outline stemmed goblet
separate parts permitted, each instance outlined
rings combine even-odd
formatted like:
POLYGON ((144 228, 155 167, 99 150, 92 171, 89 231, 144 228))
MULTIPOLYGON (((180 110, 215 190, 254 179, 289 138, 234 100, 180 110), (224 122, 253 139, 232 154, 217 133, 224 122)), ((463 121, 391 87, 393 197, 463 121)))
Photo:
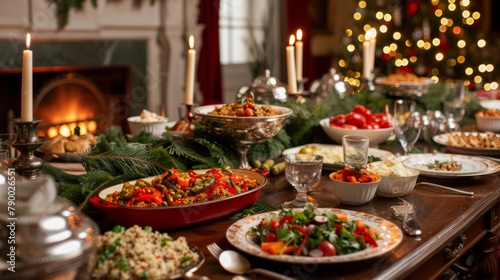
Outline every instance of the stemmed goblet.
POLYGON ((284 154, 285 168, 285 173, 287 181, 297 190, 297 194, 294 200, 285 202, 281 205, 283 209, 294 208, 303 208, 309 201, 307 194, 308 189, 320 180, 321 176, 323 161, 323 156, 319 155, 295 154, 284 154))
POLYGON ((404 151, 404 155, 408 155, 411 151, 414 145, 418 139, 421 131, 421 125, 422 121, 420 115, 416 110, 416 105, 415 101, 411 100, 403 99, 399 99, 394 102, 394 106, 393 125, 395 130, 396 136, 401 144, 404 151))

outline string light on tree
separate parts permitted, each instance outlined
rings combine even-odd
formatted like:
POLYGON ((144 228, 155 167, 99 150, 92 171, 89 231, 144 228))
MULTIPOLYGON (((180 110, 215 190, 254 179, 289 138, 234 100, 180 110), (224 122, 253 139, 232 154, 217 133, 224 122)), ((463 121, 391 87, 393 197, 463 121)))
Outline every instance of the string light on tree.
POLYGON ((397 72, 411 72, 421 76, 430 77, 437 81, 443 81, 448 78, 463 79, 472 87, 483 87, 492 89, 492 85, 499 87, 493 81, 496 75, 494 67, 490 72, 482 72, 478 70, 479 65, 483 65, 498 63, 488 49, 487 41, 484 35, 480 32, 478 22, 481 18, 481 12, 474 10, 473 0, 433 0, 429 1, 414 0, 398 1, 360 0, 353 16, 356 28, 347 28, 343 39, 344 55, 339 61, 340 71, 349 78, 355 78, 356 73, 362 72, 363 61, 359 61, 358 57, 362 57, 365 33, 370 27, 378 30, 376 51, 375 66, 381 76, 397 72), (489 73, 480 79, 470 72, 470 68, 479 73, 489 73))

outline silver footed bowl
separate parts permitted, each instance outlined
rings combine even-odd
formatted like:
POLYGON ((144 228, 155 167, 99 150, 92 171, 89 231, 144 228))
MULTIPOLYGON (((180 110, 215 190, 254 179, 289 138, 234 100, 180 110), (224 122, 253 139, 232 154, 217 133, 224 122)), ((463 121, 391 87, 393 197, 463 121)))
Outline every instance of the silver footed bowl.
MULTIPOLYGON (((285 121, 293 112, 290 108, 280 106, 266 105, 271 107, 275 110, 283 112, 281 114, 273 116, 266 116, 260 117, 256 116, 248 117, 234 116, 214 115, 208 114, 217 107, 221 107, 227 104, 211 105, 201 106, 194 109, 194 116, 200 127, 204 131, 215 135, 220 138, 231 139, 241 156, 240 168, 249 168, 247 157, 247 152, 251 145, 262 142, 274 136, 283 128, 285 121)), ((256 104, 256 106, 265 106, 261 105, 256 104)))

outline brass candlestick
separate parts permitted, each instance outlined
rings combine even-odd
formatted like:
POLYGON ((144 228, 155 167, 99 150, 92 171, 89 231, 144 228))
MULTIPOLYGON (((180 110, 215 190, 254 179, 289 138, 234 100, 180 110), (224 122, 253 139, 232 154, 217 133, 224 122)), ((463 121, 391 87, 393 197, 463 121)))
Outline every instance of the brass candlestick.
POLYGON ((43 165, 43 160, 34 155, 34 151, 47 142, 47 138, 38 138, 37 133, 38 125, 41 120, 40 117, 32 121, 22 121, 20 118, 12 119, 12 123, 16 126, 17 134, 16 138, 8 141, 10 145, 20 152, 20 156, 12 162, 12 167, 15 168, 16 172, 27 179, 36 179, 43 165))
POLYGON ((186 111, 185 118, 188 122, 189 127, 189 131, 195 130, 194 129, 194 123, 193 125, 194 117, 194 113, 192 112, 193 106, 193 104, 184 104, 186 107, 186 111))

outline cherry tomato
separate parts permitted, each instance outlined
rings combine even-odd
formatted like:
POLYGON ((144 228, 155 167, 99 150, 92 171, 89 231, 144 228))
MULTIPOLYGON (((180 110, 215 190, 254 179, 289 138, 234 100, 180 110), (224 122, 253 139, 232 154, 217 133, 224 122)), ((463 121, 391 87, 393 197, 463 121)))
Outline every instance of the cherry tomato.
POLYGON ((341 128, 348 129, 358 129, 358 127, 353 125, 347 124, 342 124, 344 125, 340 126, 341 128))
POLYGON ((332 256, 336 255, 336 249, 333 245, 332 243, 327 240, 324 240, 319 244, 318 249, 322 251, 324 256, 332 256))
POLYGON ((355 105, 352 111, 360 114, 366 117, 370 116, 372 115, 372 111, 366 107, 362 105, 358 104, 356 105, 355 105))
POLYGON ((380 129, 380 125, 377 123, 374 122, 370 125, 372 125, 373 129, 380 129))
POLYGON ((333 125, 340 126, 346 123, 346 115, 344 114, 338 114, 340 115, 332 116, 330 119, 330 125, 333 125))
POLYGON ((277 241, 277 237, 276 234, 271 232, 272 233, 268 233, 265 237, 265 242, 273 242, 277 241))
POLYGON ((354 112, 351 112, 346 115, 346 123, 352 125, 353 125, 359 128, 364 127, 362 126, 366 124, 366 118, 362 115, 358 113, 354 112))
POLYGON ((375 113, 374 115, 373 113, 373 118, 375 122, 379 123, 385 121, 387 122, 388 120, 387 116, 385 115, 387 114, 381 113, 375 113))
POLYGON ((365 129, 374 129, 374 128, 373 124, 370 123, 366 123, 360 128, 365 129))
POLYGON ((380 128, 388 128, 392 127, 392 124, 390 122, 386 121, 381 121, 383 122, 379 122, 378 124, 380 128))
POLYGON ((253 110, 250 108, 245 108, 244 111, 244 116, 253 116, 254 114, 253 110))

